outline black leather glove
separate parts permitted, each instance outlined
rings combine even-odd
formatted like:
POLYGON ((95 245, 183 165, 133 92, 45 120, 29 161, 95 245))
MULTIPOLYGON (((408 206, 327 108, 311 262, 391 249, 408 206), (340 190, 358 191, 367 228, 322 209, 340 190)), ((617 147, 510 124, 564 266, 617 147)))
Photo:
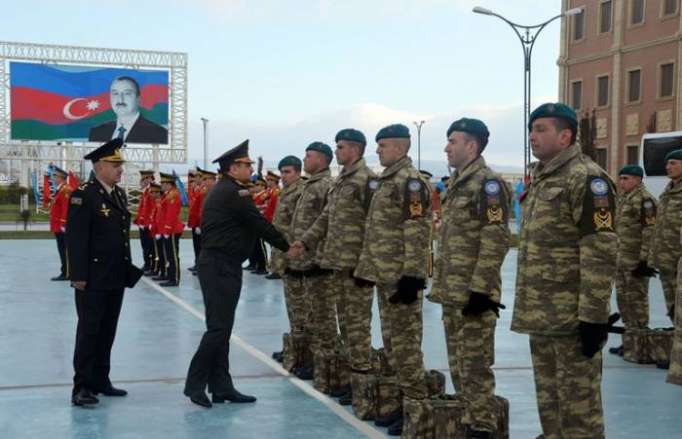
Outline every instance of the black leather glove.
POLYGON ((421 279, 410 276, 402 276, 398 282, 397 288, 397 292, 389 298, 389 302, 394 304, 401 303, 408 305, 413 303, 417 300, 419 291, 426 288, 426 284, 424 279, 421 279))
POLYGON ((506 309, 505 305, 492 301, 488 295, 481 293, 470 291, 469 303, 461 311, 463 316, 476 316, 481 314, 488 310, 492 310, 499 318, 499 309, 506 309))
POLYGON ((608 337, 608 325, 606 324, 589 323, 589 322, 580 321, 578 326, 582 349, 582 353, 588 358, 593 358, 595 354, 601 350, 605 344, 608 337))
POLYGON ((646 277, 652 277, 658 275, 659 271, 652 267, 648 266, 647 261, 640 261, 635 269, 630 272, 635 277, 639 278, 646 277))
POLYGON ((371 288, 375 286, 375 282, 370 281, 362 278, 354 277, 351 271, 351 277, 354 281, 355 286, 359 288, 371 288))

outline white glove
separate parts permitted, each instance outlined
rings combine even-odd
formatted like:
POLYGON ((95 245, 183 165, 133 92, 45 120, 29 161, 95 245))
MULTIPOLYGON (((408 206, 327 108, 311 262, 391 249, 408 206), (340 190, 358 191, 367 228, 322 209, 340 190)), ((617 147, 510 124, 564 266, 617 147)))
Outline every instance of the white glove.
POLYGON ((170 235, 166 234, 165 234, 162 236, 166 239, 169 239, 170 235))
POLYGON ((155 236, 155 240, 159 240, 161 239, 161 235, 160 234, 156 234, 155 236))
POLYGON ((66 228, 65 226, 61 226, 60 229, 62 233, 65 233, 66 232, 66 228))
POLYGON ((198 235, 202 234, 201 233, 201 229, 200 227, 196 227, 195 229, 195 233, 198 235))

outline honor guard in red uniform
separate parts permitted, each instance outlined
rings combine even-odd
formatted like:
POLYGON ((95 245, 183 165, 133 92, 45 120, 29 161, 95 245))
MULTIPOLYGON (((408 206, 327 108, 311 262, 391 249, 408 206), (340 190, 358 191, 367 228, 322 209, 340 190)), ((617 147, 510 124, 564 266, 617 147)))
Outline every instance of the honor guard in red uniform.
POLYGON ((280 179, 279 175, 272 171, 268 171, 266 176, 267 188, 266 190, 267 194, 267 198, 265 202, 265 206, 263 212, 263 214, 270 223, 272 222, 277 204, 280 191, 280 187, 279 185, 280 179))
POLYGON ((162 232, 163 228, 162 201, 163 197, 163 189, 161 185, 153 184, 151 193, 154 202, 149 222, 150 231, 153 238, 155 253, 155 260, 152 280, 165 280, 167 277, 167 262, 165 254, 163 238, 162 232), (154 189, 158 185, 158 191, 154 189))
MULTIPOLYGON (((259 275, 267 275, 267 252, 264 244, 261 239, 257 239, 253 251, 249 259, 250 263, 248 267, 252 267, 252 273, 259 275)), ((255 182, 255 190, 253 196, 254 203, 261 214, 264 215, 267 206, 267 202, 270 194, 267 188, 267 182, 262 176, 258 176, 255 182)))
POLYGON ((195 258, 195 264, 188 269, 193 273, 196 269, 196 262, 199 256, 200 250, 200 241, 201 237, 200 222, 200 211, 204 196, 203 192, 202 173, 198 167, 196 171, 192 170, 188 171, 188 197, 189 203, 187 225, 192 231, 192 239, 195 258))
POLYGON ((59 253, 61 267, 59 276, 57 276, 50 279, 54 281, 69 280, 69 266, 66 253, 65 234, 66 230, 69 201, 72 192, 72 188, 66 183, 67 172, 57 167, 54 167, 54 175, 57 185, 57 189, 52 200, 50 210, 50 230, 55 236, 59 253))
MULTIPOLYGON (((152 253, 151 265, 149 271, 144 274, 148 276, 157 276, 162 273, 161 268, 162 263, 160 262, 163 255, 163 250, 161 246, 161 241, 156 241, 156 236, 161 236, 158 232, 158 221, 161 198, 162 193, 160 185, 152 181, 148 187, 148 210, 148 215, 146 215, 144 227, 150 237, 152 253)), ((166 264, 164 259, 163 264, 166 264)))
POLYGON ((149 273, 153 264, 154 255, 153 238, 147 226, 149 222, 148 217, 151 213, 152 206, 150 194, 150 184, 154 182, 154 170, 140 170, 140 189, 142 192, 140 196, 137 213, 133 222, 139 227, 140 240, 144 259, 144 265, 143 269, 145 273, 149 273))
POLYGON ((161 219, 161 230, 159 231, 162 236, 163 246, 167 265, 167 269, 165 282, 159 284, 162 286, 178 286, 180 278, 178 245, 180 237, 184 229, 184 224, 181 222, 180 217, 182 204, 180 194, 176 186, 174 175, 161 173, 160 179, 164 194, 162 198, 160 211, 161 219))

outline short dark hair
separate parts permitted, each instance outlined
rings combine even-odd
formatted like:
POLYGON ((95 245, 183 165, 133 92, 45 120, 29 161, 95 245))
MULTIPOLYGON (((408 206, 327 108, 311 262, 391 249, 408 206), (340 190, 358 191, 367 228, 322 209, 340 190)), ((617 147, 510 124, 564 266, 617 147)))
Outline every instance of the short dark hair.
POLYGON ((119 81, 127 81, 131 82, 134 86, 136 90, 136 93, 138 97, 141 95, 141 91, 139 83, 133 78, 129 76, 120 76, 116 77, 112 83, 119 81))
POLYGON ((571 130, 571 144, 576 143, 577 133, 577 127, 570 121, 566 119, 562 118, 558 118, 554 117, 555 118, 551 118, 557 132, 567 129, 571 130))

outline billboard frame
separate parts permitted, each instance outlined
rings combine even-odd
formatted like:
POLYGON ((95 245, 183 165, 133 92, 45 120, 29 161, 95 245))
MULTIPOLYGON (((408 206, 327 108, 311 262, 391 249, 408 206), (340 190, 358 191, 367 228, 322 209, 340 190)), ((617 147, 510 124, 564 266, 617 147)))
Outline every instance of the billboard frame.
POLYGON ((127 161, 142 163, 151 163, 156 169, 160 163, 175 164, 185 163, 187 156, 187 65, 188 57, 186 53, 122 49, 115 49, 61 45, 53 45, 0 41, 0 159, 6 160, 32 161, 61 163, 81 161, 83 156, 100 144, 92 142, 79 142, 16 140, 11 140, 11 121, 9 101, 10 81, 9 62, 13 61, 52 64, 83 65, 91 67, 119 67, 131 69, 152 68, 169 70, 169 145, 130 144, 123 150, 127 161))

